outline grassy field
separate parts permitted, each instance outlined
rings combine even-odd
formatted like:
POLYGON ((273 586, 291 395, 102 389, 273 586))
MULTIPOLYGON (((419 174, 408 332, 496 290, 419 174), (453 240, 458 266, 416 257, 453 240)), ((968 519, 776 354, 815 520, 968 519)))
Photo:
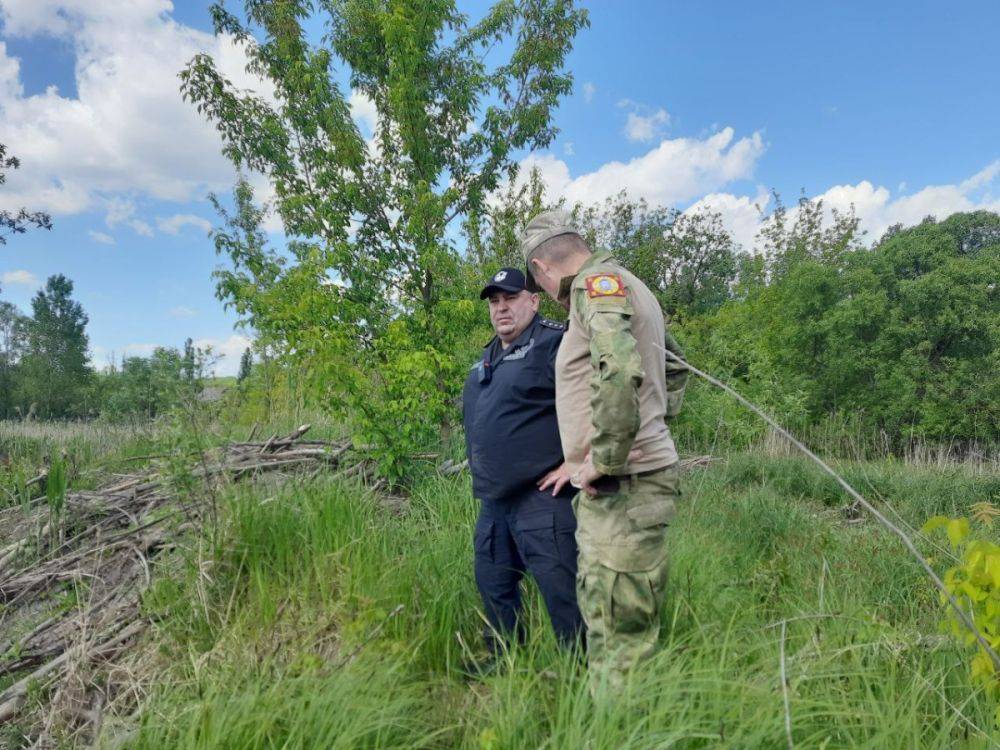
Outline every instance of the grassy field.
MULTIPOLYGON (((967 678, 967 655, 940 633, 937 598, 918 567, 897 542, 868 521, 852 522, 834 485, 799 459, 738 454, 688 475, 684 503, 671 533, 672 571, 659 656, 636 673, 625 693, 589 696, 581 665, 557 650, 536 596, 530 597, 531 638, 508 655, 504 669, 481 681, 467 681, 456 667, 469 650, 479 650, 479 604, 471 575, 471 531, 476 509, 466 479, 425 478, 403 505, 329 478, 279 487, 235 488, 228 494, 222 526, 158 567, 146 607, 155 626, 141 654, 130 664, 141 706, 138 732, 107 721, 104 745, 143 748, 601 748, 788 747, 781 674, 783 652, 793 746, 896 748, 992 747, 994 706, 967 678)), ((1000 477, 957 467, 927 469, 884 463, 842 465, 850 481, 874 498, 889 502, 914 527, 936 513, 964 514, 974 501, 1000 501, 1000 477)), ((949 565, 950 552, 925 539, 921 544, 938 568, 949 565)))

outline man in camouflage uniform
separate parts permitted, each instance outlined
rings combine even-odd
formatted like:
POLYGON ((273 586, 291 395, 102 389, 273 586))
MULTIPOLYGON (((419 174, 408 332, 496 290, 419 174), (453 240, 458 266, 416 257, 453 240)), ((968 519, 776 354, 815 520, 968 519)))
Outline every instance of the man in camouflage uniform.
POLYGON ((656 647, 667 574, 667 532, 679 496, 678 457, 666 420, 679 412, 688 373, 683 366, 665 358, 664 347, 681 356, 675 341, 666 331, 663 313, 649 288, 606 253, 592 253, 565 211, 548 211, 534 218, 521 233, 521 249, 531 280, 569 310, 568 326, 556 359, 556 408, 567 469, 580 490, 574 498, 579 552, 577 582, 578 601, 587 627, 588 652, 593 686, 604 678, 617 687, 634 663, 649 657, 656 647))

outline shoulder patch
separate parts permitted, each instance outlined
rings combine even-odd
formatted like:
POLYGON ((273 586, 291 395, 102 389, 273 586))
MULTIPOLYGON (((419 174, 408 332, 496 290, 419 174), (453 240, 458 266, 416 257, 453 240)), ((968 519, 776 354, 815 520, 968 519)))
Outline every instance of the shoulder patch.
POLYGON ((626 294, 624 282, 619 274, 606 273, 591 275, 586 277, 585 282, 587 294, 589 299, 602 298, 625 298, 626 294))
POLYGON ((566 330, 566 327, 563 323, 545 318, 540 318, 539 323, 543 326, 552 329, 560 331, 566 330))

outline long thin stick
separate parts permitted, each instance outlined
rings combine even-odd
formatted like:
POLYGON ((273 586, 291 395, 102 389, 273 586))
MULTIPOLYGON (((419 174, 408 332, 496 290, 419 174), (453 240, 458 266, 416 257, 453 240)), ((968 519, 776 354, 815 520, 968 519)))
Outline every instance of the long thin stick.
POLYGON ((946 587, 940 578, 920 553, 908 535, 887 518, 834 470, 787 430, 755 404, 724 383, 693 366, 664 347, 654 343, 670 359, 684 366, 691 372, 726 392, 762 419, 833 478, 856 502, 873 516, 883 526, 897 536, 921 566, 937 588, 946 599, 962 623, 973 635, 992 661, 995 671, 1000 672, 1000 657, 946 587))
POLYGON ((785 725, 788 746, 789 750, 794 750, 791 721, 790 702, 788 691, 788 682, 786 672, 785 650, 786 632, 786 621, 783 620, 781 624, 780 657, 780 677, 783 696, 785 725))

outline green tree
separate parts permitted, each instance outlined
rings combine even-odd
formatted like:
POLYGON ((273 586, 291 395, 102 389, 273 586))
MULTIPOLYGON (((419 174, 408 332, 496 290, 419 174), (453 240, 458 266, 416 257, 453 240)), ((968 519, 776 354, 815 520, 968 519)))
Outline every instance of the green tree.
POLYGON ((556 132, 550 121, 560 97, 571 89, 571 78, 561 70, 575 34, 586 22, 586 14, 567 0, 502 0, 473 25, 447 0, 329 0, 321 4, 328 32, 321 46, 310 43, 302 29, 314 6, 305 0, 245 1, 246 24, 217 4, 211 9, 217 34, 229 34, 247 45, 250 71, 273 85, 273 101, 233 87, 207 55, 196 56, 182 74, 182 93, 220 129, 226 154, 238 167, 264 173, 275 188, 274 206, 290 239, 287 265, 261 241, 259 216, 244 198, 250 189, 237 185, 236 213, 225 215, 226 228, 216 234, 216 247, 234 262, 232 274, 221 279, 223 297, 244 311, 268 344, 280 343, 311 375, 330 407, 355 417, 359 439, 385 448, 385 467, 398 470, 398 457, 446 421, 466 362, 455 354, 469 348, 462 334, 475 318, 472 302, 453 292, 462 264, 449 225, 458 218, 476 212, 503 180, 515 178, 517 156, 550 143, 556 132), (332 75, 337 61, 347 70, 353 101, 366 101, 375 115, 370 139, 365 140, 352 118, 349 100, 332 75))
POLYGON ((187 381, 192 382, 196 379, 197 364, 198 360, 196 349, 191 338, 187 338, 184 343, 183 357, 181 367, 182 374, 187 381))
POLYGON ((824 219, 819 202, 808 202, 792 218, 783 212, 766 224, 761 240, 762 252, 747 259, 733 298, 715 313, 686 321, 683 334, 693 357, 713 371, 740 382, 745 391, 797 426, 811 425, 833 416, 866 433, 883 430, 893 445, 901 448, 910 437, 961 443, 1000 440, 1000 300, 996 280, 1000 278, 1000 216, 989 212, 956 214, 941 223, 929 218, 912 228, 893 227, 870 249, 859 242, 856 221, 851 213, 824 219))
POLYGON ((64 417, 83 413, 91 372, 87 359, 88 338, 85 330, 88 318, 80 304, 72 299, 73 283, 63 275, 55 275, 48 278, 45 287, 37 292, 32 301, 32 317, 27 326, 26 349, 21 361, 18 383, 18 400, 24 409, 33 410, 41 416, 64 417))
POLYGON ((247 380, 251 374, 252 368, 252 353, 250 348, 246 348, 241 357, 237 378, 237 382, 241 383, 247 380))
POLYGON ((25 348, 27 320, 13 304, 0 301, 0 417, 7 417, 12 413, 15 404, 14 397, 17 381, 19 363, 25 348))
POLYGON ((125 357, 118 369, 112 368, 98 376, 100 396, 100 415, 112 418, 139 416, 153 418, 168 411, 184 401, 194 398, 201 390, 207 353, 197 348, 187 338, 183 353, 172 347, 156 347, 149 357, 125 357))
MULTIPOLYGON (((46 212, 38 211, 30 211, 23 207, 14 211, 6 210, 0 210, 0 245, 7 245, 7 236, 24 233, 31 226, 38 228, 50 230, 52 226, 51 217, 46 212)), ((4 144, 0 144, 0 186, 6 183, 6 171, 20 168, 20 161, 16 157, 7 155, 7 149, 4 144)))
POLYGON ((596 206, 576 206, 578 224, 593 247, 611 252, 628 268, 643 280, 658 297, 665 312, 676 320, 718 308, 731 294, 731 287, 737 272, 737 245, 722 224, 721 214, 709 211, 682 213, 669 208, 651 207, 643 200, 632 200, 623 192, 596 206))

